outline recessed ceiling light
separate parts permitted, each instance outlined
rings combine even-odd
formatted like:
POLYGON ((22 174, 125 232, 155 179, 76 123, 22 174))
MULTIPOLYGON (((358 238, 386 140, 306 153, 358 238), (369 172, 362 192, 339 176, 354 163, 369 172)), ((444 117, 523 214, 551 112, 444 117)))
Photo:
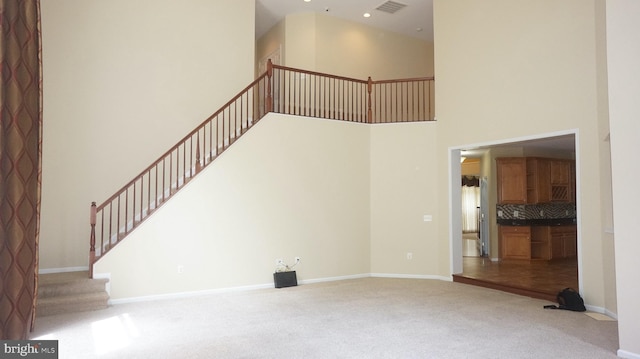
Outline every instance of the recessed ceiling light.
POLYGON ((311 0, 304 0, 304 2, 311 2, 311 0))
POLYGON ((418 28, 417 26, 416 31, 419 32, 423 31, 423 28, 419 27, 418 28))
POLYGON ((372 15, 369 13, 365 13, 362 15, 366 18, 368 18, 372 15))

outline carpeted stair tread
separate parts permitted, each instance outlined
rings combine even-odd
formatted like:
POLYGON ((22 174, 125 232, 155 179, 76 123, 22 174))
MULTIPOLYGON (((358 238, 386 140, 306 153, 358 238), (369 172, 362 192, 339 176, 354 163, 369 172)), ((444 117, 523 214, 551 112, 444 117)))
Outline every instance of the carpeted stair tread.
POLYGON ((37 310, 36 312, 39 317, 64 313, 90 311, 104 309, 108 308, 108 303, 109 297, 107 293, 103 291, 104 292, 87 293, 53 297, 45 298, 39 298, 37 304, 37 310))
POLYGON ((76 294, 89 293, 99 291, 104 291, 105 285, 108 281, 108 279, 100 279, 78 278, 77 279, 73 279, 51 282, 53 281, 45 282, 39 281, 38 292, 38 298, 44 298, 76 294))
POLYGON ((108 307, 109 296, 105 289, 108 279, 90 279, 87 271, 82 272, 74 272, 47 274, 41 274, 38 279, 38 301, 37 316, 44 316, 64 313, 97 310, 104 309, 108 307))

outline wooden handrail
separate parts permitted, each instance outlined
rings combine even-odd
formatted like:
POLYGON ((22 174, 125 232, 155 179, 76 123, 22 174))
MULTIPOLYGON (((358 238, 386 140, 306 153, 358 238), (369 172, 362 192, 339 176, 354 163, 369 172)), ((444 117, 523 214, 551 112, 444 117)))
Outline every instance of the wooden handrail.
POLYGON ((433 77, 394 80, 374 81, 369 77, 366 81, 277 65, 267 62, 267 70, 130 181, 100 205, 92 201, 90 216, 90 244, 89 273, 93 278, 93 265, 204 168, 212 162, 265 115, 270 112, 366 123, 385 123, 433 120, 433 77))

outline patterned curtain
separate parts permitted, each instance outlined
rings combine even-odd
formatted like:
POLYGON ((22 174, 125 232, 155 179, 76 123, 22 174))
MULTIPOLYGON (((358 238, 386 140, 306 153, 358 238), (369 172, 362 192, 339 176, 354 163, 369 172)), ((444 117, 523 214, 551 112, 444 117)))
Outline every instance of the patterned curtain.
POLYGON ((0 114, 1 118, 0 137, 0 340, 25 340, 34 323, 37 292, 38 244, 40 204, 42 119, 40 15, 39 0, 0 0, 0 18, 2 33, 0 40, 0 114))

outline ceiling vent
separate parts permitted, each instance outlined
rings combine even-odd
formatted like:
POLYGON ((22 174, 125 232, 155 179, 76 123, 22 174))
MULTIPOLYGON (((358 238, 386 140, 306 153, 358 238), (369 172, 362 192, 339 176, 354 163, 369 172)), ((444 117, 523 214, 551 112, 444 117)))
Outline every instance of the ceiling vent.
POLYGON ((399 2, 391 1, 387 1, 379 6, 375 9, 377 10, 391 14, 393 14, 408 5, 400 3, 399 2))

